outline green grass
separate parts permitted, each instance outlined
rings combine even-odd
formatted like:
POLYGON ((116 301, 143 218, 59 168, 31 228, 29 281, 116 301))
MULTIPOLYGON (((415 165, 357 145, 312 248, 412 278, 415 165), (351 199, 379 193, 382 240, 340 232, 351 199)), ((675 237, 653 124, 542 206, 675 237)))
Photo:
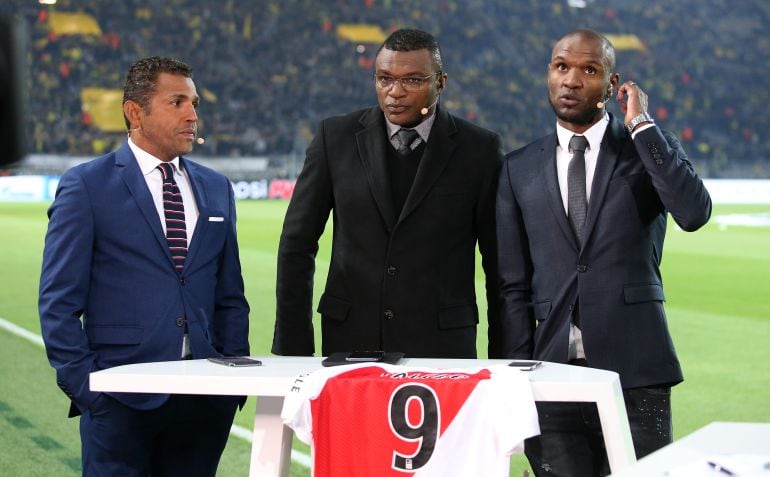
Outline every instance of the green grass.
MULTIPOLYGON (((664 253, 663 268, 669 323, 687 379, 673 393, 675 438, 679 438, 713 421, 770 421, 770 384, 766 367, 770 359, 770 302, 767 278, 770 265, 770 228, 730 227, 722 231, 714 220, 703 229, 690 235, 670 226, 664 253)), ((0 467, 5 475, 34 476, 79 476, 79 436, 77 419, 67 419, 68 400, 60 391, 41 347, 0 329, 0 449, 0 467)), ((36 299, 46 219, 46 203, 0 203, 0 317, 39 335, 36 299)), ((274 287, 277 244, 286 203, 278 201, 238 202, 239 236, 246 291, 252 310, 250 338, 254 355, 269 354, 275 309, 274 287)), ((234 436, 229 441, 220 468, 220 476, 246 476, 251 446, 234 436)), ((328 266, 328 238, 324 239, 317 263, 317 291, 322 286, 328 266)), ((724 206, 715 208, 715 214, 770 212, 770 206, 724 206)), ((236 418, 236 424, 251 429, 254 412, 253 398, 236 418)), ((520 476, 527 465, 523 457, 514 457, 511 474, 520 476)), ((478 346, 481 356, 486 356, 486 327, 481 325, 478 346)), ((307 476, 308 470, 295 464, 291 470, 292 477, 307 476)), ((481 281, 477 281, 479 296, 483 296, 481 281)), ((294 445, 306 452, 306 446, 294 445)))

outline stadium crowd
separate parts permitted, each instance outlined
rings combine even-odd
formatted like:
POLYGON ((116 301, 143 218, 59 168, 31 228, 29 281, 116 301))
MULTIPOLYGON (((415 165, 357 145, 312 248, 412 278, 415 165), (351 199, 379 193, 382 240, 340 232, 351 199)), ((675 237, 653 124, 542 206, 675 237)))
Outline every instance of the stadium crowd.
MULTIPOLYGON (((145 0, 60 0, 52 7, 28 0, 5 0, 0 7, 0 14, 19 14, 26 19, 31 36, 29 53, 31 80, 28 126, 32 152, 93 156, 112 149, 125 137, 123 132, 102 132, 81 102, 80 91, 83 87, 122 88, 124 70, 137 58, 150 55, 176 55, 192 65, 202 101, 202 133, 208 143, 195 154, 234 157, 303 154, 319 119, 376 103, 371 77, 377 42, 355 42, 338 35, 337 26, 350 23, 375 25, 386 33, 400 27, 417 27, 435 34, 441 44, 449 81, 441 106, 501 134, 506 151, 525 144, 552 128, 553 118, 543 88, 552 39, 581 26, 616 35, 637 35, 643 47, 618 51, 621 79, 632 79, 642 84, 651 97, 650 111, 662 126, 677 134, 708 177, 719 177, 730 161, 752 161, 752 176, 770 177, 770 123, 764 109, 768 101, 767 89, 756 78, 770 57, 770 4, 762 0, 683 2, 612 0, 491 1, 485 0, 221 0, 170 0, 154 4, 145 0), (97 19, 100 34, 57 35, 48 24, 52 12, 83 12, 97 19)), ((620 111, 614 100, 609 111, 620 111)))

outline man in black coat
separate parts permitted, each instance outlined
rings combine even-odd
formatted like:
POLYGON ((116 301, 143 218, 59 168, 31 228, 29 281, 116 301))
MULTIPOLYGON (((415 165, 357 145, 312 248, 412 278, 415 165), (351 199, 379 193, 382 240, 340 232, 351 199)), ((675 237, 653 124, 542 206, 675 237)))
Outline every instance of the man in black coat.
MULTIPOLYGON (((281 355, 311 355, 315 351, 312 318, 313 278, 318 241, 332 212, 333 240, 328 279, 317 310, 321 315, 323 356, 338 351, 369 350, 401 351, 412 357, 476 357, 476 329, 479 322, 475 289, 475 249, 478 241, 486 279, 487 301, 491 325, 497 314, 494 203, 501 156, 499 136, 445 112, 437 103, 447 81, 438 44, 430 34, 417 30, 399 30, 390 35, 377 53, 374 80, 379 106, 324 120, 309 149, 284 221, 278 254, 277 313, 272 351, 281 355)), ((495 356, 494 340, 490 336, 490 355, 495 356)))

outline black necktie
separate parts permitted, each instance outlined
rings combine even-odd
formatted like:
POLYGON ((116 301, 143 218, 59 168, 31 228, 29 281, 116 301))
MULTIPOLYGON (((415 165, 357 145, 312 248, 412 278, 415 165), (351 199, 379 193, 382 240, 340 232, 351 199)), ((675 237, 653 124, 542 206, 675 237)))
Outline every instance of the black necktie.
POLYGON ((403 157, 409 155, 411 152, 411 145, 418 136, 419 134, 413 129, 409 129, 401 128, 396 134, 399 140, 400 146, 398 149, 398 154, 403 157))
POLYGON ((157 168, 161 170, 163 177, 163 203, 166 228, 166 235, 167 241, 176 269, 180 272, 183 268, 187 250, 187 237, 184 206, 181 194, 173 176, 174 168, 172 164, 168 163, 161 163, 157 168))
POLYGON ((569 142, 569 148, 573 151, 573 155, 568 167, 567 187, 568 189, 568 217, 574 233, 579 242, 582 246, 583 231, 587 210, 586 185, 585 160, 584 153, 588 145, 587 139, 583 136, 574 135, 569 142))

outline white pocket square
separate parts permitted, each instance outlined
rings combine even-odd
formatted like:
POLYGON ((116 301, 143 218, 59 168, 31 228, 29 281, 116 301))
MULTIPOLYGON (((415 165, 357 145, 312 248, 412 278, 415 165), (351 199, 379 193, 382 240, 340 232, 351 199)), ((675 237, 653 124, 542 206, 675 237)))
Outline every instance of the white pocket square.
POLYGON ((224 221, 224 217, 218 216, 211 216, 208 218, 209 222, 222 222, 224 221))

